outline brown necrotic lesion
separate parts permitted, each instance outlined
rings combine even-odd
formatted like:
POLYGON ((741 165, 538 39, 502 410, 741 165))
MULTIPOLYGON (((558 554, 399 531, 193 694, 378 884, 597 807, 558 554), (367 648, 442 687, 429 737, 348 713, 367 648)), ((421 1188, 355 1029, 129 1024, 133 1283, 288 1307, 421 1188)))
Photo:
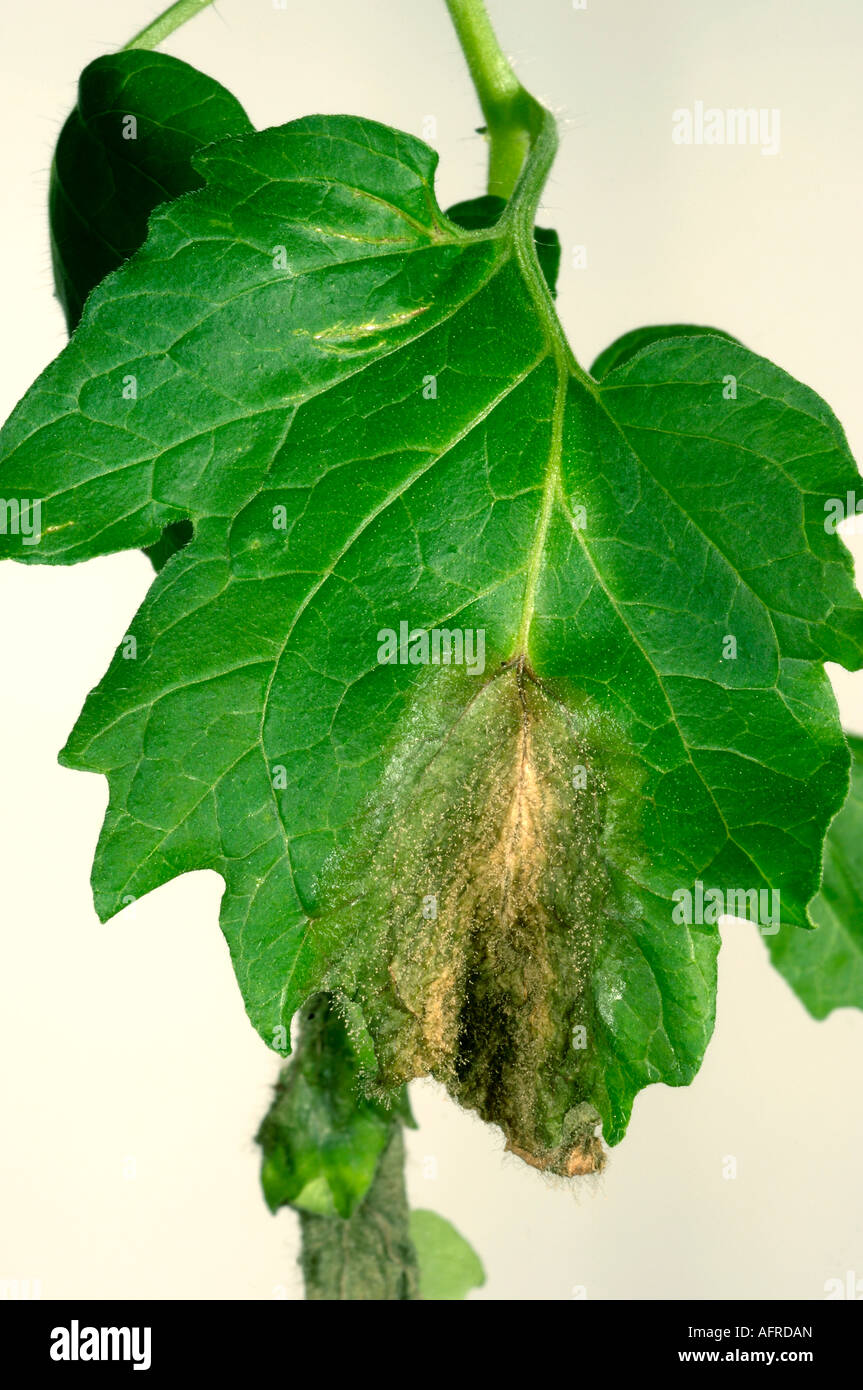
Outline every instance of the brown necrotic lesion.
POLYGON ((608 776, 596 723, 546 689, 521 660, 500 671, 458 709, 459 693, 451 687, 447 712, 437 676, 435 697, 420 703, 393 754, 381 802, 364 840, 335 871, 341 885, 353 881, 350 969, 339 968, 340 987, 361 1005, 379 1064, 373 1084, 384 1089, 419 1076, 434 1075, 463 1104, 501 1127, 511 1150, 536 1167, 568 1175, 598 1170, 603 1161, 594 1094, 594 1012, 590 985, 592 960, 607 918, 611 885, 604 831, 608 776))

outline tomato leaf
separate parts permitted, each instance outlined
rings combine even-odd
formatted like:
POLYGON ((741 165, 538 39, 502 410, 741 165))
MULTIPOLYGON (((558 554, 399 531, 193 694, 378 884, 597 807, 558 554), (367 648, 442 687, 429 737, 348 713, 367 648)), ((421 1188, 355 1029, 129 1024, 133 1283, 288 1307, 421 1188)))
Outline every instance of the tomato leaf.
POLYGON ((818 928, 814 933, 791 928, 765 937, 773 963, 816 1020, 826 1018, 834 1009, 842 1007, 863 1008, 863 739, 848 735, 852 756, 851 788, 847 800, 831 826, 824 847, 824 871, 821 889, 811 906, 811 915, 818 928))
POLYGON ((781 894, 782 922, 805 927, 820 877, 822 837, 847 793, 849 757, 822 662, 862 663, 863 612, 846 549, 824 526, 824 499, 853 489, 858 476, 837 420, 814 393, 737 343, 714 334, 653 339, 596 382, 572 361, 536 258, 532 221, 544 170, 537 164, 493 226, 465 231, 440 212, 433 193, 434 153, 414 138, 354 117, 315 117, 225 141, 193 156, 206 186, 155 212, 144 248, 91 295, 74 339, 18 406, 0 439, 0 486, 19 511, 0 548, 24 562, 66 563, 155 542, 168 523, 190 521, 195 538, 165 565, 68 742, 63 763, 108 775, 111 797, 92 877, 101 918, 188 869, 215 868, 226 880, 221 920, 252 1022, 277 1047, 295 1009, 320 989, 335 996, 382 1092, 429 1072, 504 1131, 511 1149, 539 1167, 570 1174, 600 1167, 599 1120, 610 1143, 623 1137, 636 1091, 654 1081, 685 1085, 697 1070, 714 1022, 717 897, 781 894))
POLYGON ((472 1288, 485 1284, 485 1272, 478 1256, 471 1246, 447 1220, 433 1211, 419 1209, 411 1212, 410 1221, 411 1237, 416 1250, 419 1269, 419 1297, 425 1301, 446 1301, 463 1300, 472 1288))
MULTIPOLYGON (((77 324, 86 298, 98 283, 139 248, 146 236, 148 218, 157 205, 201 186, 202 180, 192 166, 191 155, 215 140, 253 129, 238 101, 220 84, 180 60, 158 52, 129 50, 95 59, 80 75, 77 105, 64 124, 56 145, 49 187, 49 220, 55 288, 71 333, 77 324)), ((185 521, 171 524, 147 553, 157 570, 191 537, 191 526, 185 521)))
POLYGON ((202 180, 192 167, 192 155, 204 146, 226 136, 251 131, 251 124, 238 101, 217 82, 180 60, 158 52, 130 50, 97 58, 80 74, 77 105, 66 121, 56 144, 49 189, 49 214, 55 287, 71 333, 79 320, 84 302, 96 285, 138 249, 145 237, 149 214, 160 204, 201 186, 202 180))
POLYGON ((739 341, 722 330, 704 326, 687 324, 672 324, 668 325, 651 325, 631 330, 619 337, 598 355, 591 367, 591 375, 599 381, 617 367, 621 367, 647 346, 675 337, 692 337, 705 335, 719 338, 735 343, 739 341))

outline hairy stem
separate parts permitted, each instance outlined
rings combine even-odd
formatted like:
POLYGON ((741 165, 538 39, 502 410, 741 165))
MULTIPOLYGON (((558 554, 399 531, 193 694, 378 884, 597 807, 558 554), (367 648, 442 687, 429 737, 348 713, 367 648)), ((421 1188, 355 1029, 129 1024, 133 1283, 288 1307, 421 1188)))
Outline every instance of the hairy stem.
POLYGON ((415 1301, 420 1299, 417 1257, 410 1233, 410 1214, 404 1181, 404 1147, 401 1124, 396 1120, 388 1147, 381 1158, 374 1180, 358 1210, 347 1220, 300 1212, 302 1240, 301 1262, 307 1300, 348 1301, 415 1301))
POLYGON ((445 0, 475 87, 486 122, 489 144, 488 193, 509 199, 517 182, 529 150, 546 122, 547 114, 541 106, 522 86, 501 49, 488 16, 483 0, 445 0))
POLYGON ((136 35, 124 46, 124 50, 140 49, 147 50, 153 49, 173 32, 210 5, 214 0, 178 0, 136 35))

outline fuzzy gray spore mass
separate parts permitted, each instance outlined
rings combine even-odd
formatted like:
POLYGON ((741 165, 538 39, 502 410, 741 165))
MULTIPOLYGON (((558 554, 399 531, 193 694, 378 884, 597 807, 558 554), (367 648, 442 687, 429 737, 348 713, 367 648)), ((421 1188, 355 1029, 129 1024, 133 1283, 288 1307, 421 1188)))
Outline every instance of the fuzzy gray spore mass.
POLYGON ((385 794, 348 858, 331 866, 349 904, 338 916, 352 938, 348 984, 343 957, 330 986, 360 1007, 378 1064, 371 1084, 386 1089, 426 1074, 441 1080, 456 1099, 501 1127, 512 1150, 533 1165, 567 1175, 598 1170, 603 1161, 598 1112, 588 1101, 592 1088, 592 1048, 573 1045, 576 1028, 592 1035, 591 967, 594 949, 607 920, 611 887, 604 836, 608 786, 596 728, 543 688, 522 662, 513 662, 462 703, 464 686, 441 699, 443 673, 434 681, 435 700, 419 700, 384 778, 385 794))

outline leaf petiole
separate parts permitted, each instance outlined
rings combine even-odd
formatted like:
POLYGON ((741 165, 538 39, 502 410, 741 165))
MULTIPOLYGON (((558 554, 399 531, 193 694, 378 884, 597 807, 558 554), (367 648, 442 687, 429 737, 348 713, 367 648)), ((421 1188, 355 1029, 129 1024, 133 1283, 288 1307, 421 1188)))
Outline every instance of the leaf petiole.
POLYGON ((211 0, 176 0, 172 5, 124 45, 124 51, 135 49, 149 50, 154 48, 172 33, 214 2, 211 0))
POLYGON ((522 172, 527 154, 551 119, 549 113, 523 88, 501 48, 493 29, 483 0, 445 0, 485 116, 489 143, 488 193, 509 200, 522 172))

